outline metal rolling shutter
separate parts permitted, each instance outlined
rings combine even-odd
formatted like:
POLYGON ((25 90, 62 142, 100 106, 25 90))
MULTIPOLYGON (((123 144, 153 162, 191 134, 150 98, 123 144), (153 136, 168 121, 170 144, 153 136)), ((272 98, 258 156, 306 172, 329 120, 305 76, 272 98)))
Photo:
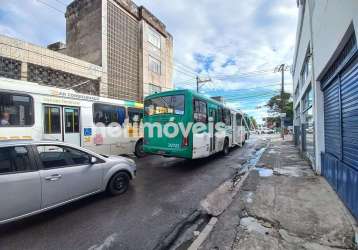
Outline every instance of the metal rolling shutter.
POLYGON ((325 151, 322 155, 322 174, 337 192, 346 205, 351 211, 357 220, 358 218, 358 51, 356 39, 353 34, 336 60, 321 81, 321 85, 324 95, 324 99, 325 151))
POLYGON ((325 149, 326 153, 329 153, 334 156, 338 159, 340 158, 340 142, 341 138, 340 131, 340 118, 339 95, 339 82, 337 78, 324 92, 324 100, 325 134, 325 149))
POLYGON ((349 165, 354 168, 358 169, 358 60, 356 59, 341 75, 341 97, 342 119, 342 158, 343 162, 349 165))

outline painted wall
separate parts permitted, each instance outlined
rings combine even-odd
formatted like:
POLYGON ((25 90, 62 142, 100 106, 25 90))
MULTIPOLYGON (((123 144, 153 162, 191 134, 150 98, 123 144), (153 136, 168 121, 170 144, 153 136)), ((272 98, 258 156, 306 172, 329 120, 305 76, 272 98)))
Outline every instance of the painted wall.
POLYGON ((352 24, 358 38, 358 2, 355 0, 346 0, 342 1, 330 0, 306 0, 301 3, 299 7, 300 14, 298 32, 296 43, 296 51, 293 64, 294 66, 293 79, 295 91, 309 43, 310 41, 313 48, 313 73, 305 83, 300 92, 299 98, 294 98, 294 105, 297 106, 305 92, 311 79, 314 92, 314 103, 313 108, 315 124, 315 155, 316 153, 315 169, 317 173, 321 173, 321 162, 320 153, 325 151, 324 142, 324 117, 323 94, 320 88, 320 84, 317 80, 322 76, 339 54, 348 37, 347 32, 352 24), (310 31, 310 15, 312 16, 311 20, 312 24, 312 35, 310 31), (300 22, 301 18, 304 21, 300 22))

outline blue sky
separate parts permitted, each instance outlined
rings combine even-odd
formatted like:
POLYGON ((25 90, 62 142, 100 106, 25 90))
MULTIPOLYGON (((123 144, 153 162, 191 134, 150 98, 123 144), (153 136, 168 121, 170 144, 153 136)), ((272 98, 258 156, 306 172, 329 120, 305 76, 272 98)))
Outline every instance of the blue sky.
MULTIPOLYGON (((209 77, 213 80, 201 88, 202 93, 211 96, 223 95, 231 106, 242 109, 259 120, 267 114, 265 108, 256 108, 263 107, 270 97, 278 92, 280 88, 281 75, 274 73, 274 68, 281 63, 291 64, 294 50, 296 27, 298 12, 295 0, 247 0, 243 1, 233 0, 218 1, 214 0, 136 0, 136 4, 146 6, 150 11, 166 24, 168 31, 174 36, 174 83, 177 88, 195 88, 195 80, 196 74, 205 79, 209 77)), ((65 5, 71 2, 70 0, 0 0, 0 33, 44 46, 57 41, 65 41, 65 5)), ((292 93, 292 81, 289 71, 286 75, 286 90, 292 93)))

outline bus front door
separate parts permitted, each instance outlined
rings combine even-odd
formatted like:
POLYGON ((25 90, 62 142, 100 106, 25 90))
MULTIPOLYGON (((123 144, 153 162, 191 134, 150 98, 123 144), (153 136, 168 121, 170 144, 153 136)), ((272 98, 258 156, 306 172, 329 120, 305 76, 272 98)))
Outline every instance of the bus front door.
POLYGON ((45 105, 44 108, 44 140, 54 140, 61 141, 72 144, 80 146, 81 142, 80 137, 80 108, 49 105, 45 105))

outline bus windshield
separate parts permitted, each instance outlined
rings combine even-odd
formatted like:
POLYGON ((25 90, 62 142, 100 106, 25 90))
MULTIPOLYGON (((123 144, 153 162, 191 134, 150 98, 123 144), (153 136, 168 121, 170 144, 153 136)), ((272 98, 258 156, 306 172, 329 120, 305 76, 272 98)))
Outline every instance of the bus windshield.
POLYGON ((172 114, 183 115, 184 113, 184 95, 173 95, 169 96, 166 96, 158 97, 146 100, 144 105, 145 107, 145 114, 149 116, 151 115, 164 114, 172 114))

